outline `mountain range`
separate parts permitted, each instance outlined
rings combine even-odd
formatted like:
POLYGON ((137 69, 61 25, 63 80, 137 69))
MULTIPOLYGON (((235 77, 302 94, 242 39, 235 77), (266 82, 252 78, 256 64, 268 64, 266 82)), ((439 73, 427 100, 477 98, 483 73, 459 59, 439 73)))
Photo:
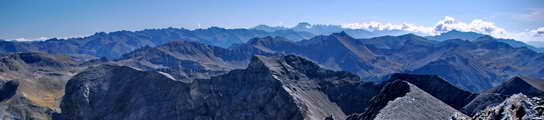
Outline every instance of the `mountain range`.
MULTIPOLYGON (((345 32, 349 35, 355 38, 370 38, 390 35, 395 36, 406 34, 410 32, 398 30, 377 30, 371 31, 363 29, 357 29, 345 28, 339 25, 324 25, 316 24, 314 25, 304 22, 291 28, 283 27, 274 27, 265 25, 261 25, 247 29, 242 28, 232 29, 228 29, 217 27, 212 27, 204 29, 200 29, 190 30, 182 28, 147 29, 139 31, 118 31, 106 33, 104 32, 98 32, 93 35, 77 38, 59 39, 55 38, 42 41, 37 41, 23 42, 0 40, 0 54, 3 55, 14 52, 44 52, 54 54, 61 54, 74 56, 78 56, 82 59, 105 57, 112 59, 119 58, 120 56, 133 50, 147 46, 153 47, 170 41, 179 40, 193 41, 225 48, 238 44, 242 44, 255 37, 277 36, 285 38, 292 41, 298 41, 308 39, 321 35, 329 35, 334 33, 345 32)), ((462 32, 454 30, 435 36, 431 36, 425 37, 431 40, 441 41, 451 39, 457 39, 472 40, 486 35, 472 32, 462 32)), ((508 39, 497 39, 500 41, 509 44, 514 47, 526 47, 538 52, 543 52, 543 49, 531 46, 519 41, 508 39)))
MULTIPOLYGON (((533 103, 533 97, 544 97, 544 53, 539 52, 537 48, 512 40, 494 38, 490 36, 468 32, 452 31, 436 36, 421 36, 392 31, 379 33, 360 30, 350 31, 334 25, 314 25, 302 23, 292 28, 261 26, 249 29, 225 29, 216 27, 192 30, 174 28, 100 33, 87 37, 29 42, 0 41, 0 118, 7 119, 182 119, 331 119, 339 120, 394 119, 469 119, 483 118, 503 107, 511 107, 517 101, 533 103), (526 97, 515 97, 519 93, 526 97), (400 34, 394 36, 382 34, 400 34)), ((538 114, 514 115, 506 112, 504 116, 515 117, 534 116, 538 114)))
MULTIPOLYGON (((246 68, 234 70, 227 73, 206 79, 196 79, 190 82, 179 81, 165 73, 153 71, 144 71, 129 67, 113 65, 101 65, 89 68, 70 79, 66 86, 66 92, 61 104, 62 113, 56 115, 54 119, 313 119, 337 119, 356 120, 379 119, 392 119, 401 118, 410 120, 425 119, 469 118, 463 107, 483 100, 476 94, 457 88, 438 76, 430 75, 394 74, 388 81, 378 84, 370 83, 360 79, 357 75, 346 72, 339 72, 321 68, 316 64, 304 58, 293 55, 264 57, 258 55, 252 57, 246 68)), ((506 82, 502 85, 486 90, 505 95, 510 93, 496 91, 516 91, 521 88, 529 88, 534 85, 537 89, 531 89, 519 92, 525 94, 541 96, 542 92, 540 84, 544 80, 538 79, 516 77, 510 82, 506 82), (518 81, 531 81, 526 84, 510 84, 518 81)), ((479 116, 485 113, 477 113, 475 117, 479 116)), ((503 101, 496 101, 495 106, 503 101)))
POLYGON ((119 31, 107 33, 103 32, 100 32, 93 35, 79 38, 59 39, 55 38, 43 41, 24 42, 10 41, 0 41, 0 53, 23 52, 43 52, 55 54, 75 55, 82 56, 82 58, 102 57, 106 57, 111 59, 120 57, 123 54, 145 46, 156 46, 174 40, 179 40, 194 41, 211 45, 223 47, 228 47, 234 44, 242 43, 254 37, 277 36, 282 36, 294 40, 306 39, 314 36, 313 34, 305 32, 297 32, 289 30, 285 30, 270 32, 252 29, 228 29, 216 27, 209 27, 211 28, 203 29, 189 30, 181 28, 150 29, 139 31, 119 31))

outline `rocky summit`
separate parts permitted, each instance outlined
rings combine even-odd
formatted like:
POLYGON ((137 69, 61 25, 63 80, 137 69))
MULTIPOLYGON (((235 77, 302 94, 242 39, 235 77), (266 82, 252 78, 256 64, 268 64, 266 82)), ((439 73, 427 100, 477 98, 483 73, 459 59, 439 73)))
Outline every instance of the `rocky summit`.
POLYGON ((292 55, 271 57, 259 56, 253 57, 247 68, 230 71, 226 74, 213 77, 209 79, 198 79, 190 83, 183 82, 174 80, 163 73, 151 71, 142 71, 127 67, 112 65, 103 65, 90 68, 73 77, 67 84, 65 95, 61 104, 62 113, 56 118, 61 119, 188 119, 220 119, 224 120, 239 119, 254 120, 263 119, 309 119, 313 120, 329 118, 340 119, 345 119, 349 112, 361 112, 367 105, 365 100, 369 100, 377 90, 375 85, 362 82, 357 75, 345 72, 338 72, 320 68, 317 64, 300 57, 292 55), (362 103, 351 104, 355 100, 362 103), (353 91, 343 93, 338 91, 353 91))
POLYGON ((415 85, 411 83, 404 81, 393 81, 384 86, 380 93, 376 96, 370 101, 370 105, 365 112, 360 114, 356 114, 349 116, 347 120, 442 120, 447 119, 454 115, 464 115, 455 109, 426 92, 415 85))
POLYGON ((512 95, 519 94, 523 94, 529 97, 540 97, 544 96, 544 81, 543 79, 524 77, 515 77, 498 86, 487 90, 481 93, 468 104, 464 108, 463 106, 463 111, 468 114, 472 115, 482 110, 487 108, 489 106, 493 106, 498 104, 502 102, 512 95))
POLYGON ((485 109, 477 113, 471 118, 454 117, 453 119, 462 120, 472 119, 477 120, 499 120, 497 119, 506 120, 537 120, 544 119, 544 98, 540 97, 529 97, 525 95, 521 94, 515 94, 505 100, 499 104, 492 106, 488 107, 485 109))

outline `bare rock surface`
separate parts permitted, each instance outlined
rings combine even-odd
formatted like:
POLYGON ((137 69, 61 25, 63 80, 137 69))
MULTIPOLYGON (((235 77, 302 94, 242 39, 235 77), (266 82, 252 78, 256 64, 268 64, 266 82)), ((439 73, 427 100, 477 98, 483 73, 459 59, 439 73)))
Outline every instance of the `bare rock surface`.
POLYGON ((247 68, 234 70, 222 75, 216 76, 209 79, 197 79, 191 83, 174 80, 158 72, 150 71, 142 71, 127 67, 112 65, 103 65, 89 69, 73 77, 67 84, 66 93, 61 105, 62 112, 58 119, 183 119, 210 119, 229 120, 233 119, 252 120, 270 119, 285 120, 298 120, 303 119, 312 120, 329 118, 340 119, 347 118, 344 110, 348 111, 354 108, 364 108, 365 104, 348 105, 351 100, 356 99, 365 100, 367 96, 358 94, 348 95, 336 95, 338 90, 349 90, 372 91, 378 87, 357 88, 361 86, 370 86, 370 84, 362 83, 358 76, 345 72, 339 72, 323 69, 316 64, 303 58, 292 55, 285 56, 274 56, 270 57, 260 56, 253 57, 247 68))
POLYGON ((511 79, 496 87, 487 90, 480 93, 477 97, 464 107, 463 106, 463 111, 469 115, 473 115, 489 106, 493 106, 499 104, 505 100, 510 96, 517 94, 523 94, 529 97, 544 96, 544 79, 533 78, 527 77, 515 77, 511 79))
POLYGON ((423 90, 412 84, 408 82, 404 81, 394 81, 387 84, 381 91, 378 95, 371 100, 371 105, 364 113, 351 115, 346 120, 441 120, 450 118, 454 114, 465 116, 463 114, 423 90))

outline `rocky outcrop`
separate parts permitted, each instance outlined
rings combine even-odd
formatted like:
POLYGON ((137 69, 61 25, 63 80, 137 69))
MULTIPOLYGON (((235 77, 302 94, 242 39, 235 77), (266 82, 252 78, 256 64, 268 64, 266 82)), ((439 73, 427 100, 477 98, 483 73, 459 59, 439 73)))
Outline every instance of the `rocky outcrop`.
POLYGON ((397 73, 392 75, 389 81, 393 81, 397 80, 406 81, 414 85, 435 97, 439 99, 445 103, 458 110, 459 110, 467 104, 477 96, 477 94, 472 93, 456 87, 447 82, 447 81, 436 75, 425 75, 405 74, 401 74, 397 73))
POLYGON ((31 119, 49 119, 51 114, 60 110, 59 107, 60 99, 63 94, 66 81, 83 67, 78 65, 78 61, 71 57, 60 55, 55 55, 43 53, 15 53, 0 57, 0 84, 4 84, 0 88, 0 119, 8 120, 31 119), (1 81, 3 80, 12 80, 10 81, 1 81))
POLYGON ((369 106, 364 113, 351 115, 346 120, 370 120, 374 119, 379 120, 396 120, 400 119, 407 120, 438 120, 451 118, 450 117, 455 114, 463 114, 443 102, 424 91, 419 88, 413 84, 405 81, 398 80, 386 84, 379 94, 372 99, 369 106))
MULTIPOLYGON (((503 102, 497 105, 488 107, 485 109, 475 114, 471 119, 478 120, 496 120, 500 119, 513 120, 533 120, 544 119, 544 99, 541 97, 528 97, 522 94, 515 94, 508 98, 503 102)), ((464 118, 453 118, 460 120, 464 118)))
POLYGON ((175 81, 157 72, 151 72, 139 71, 131 68, 111 65, 103 65, 90 68, 80 73, 69 80, 66 86, 65 95, 62 100, 61 105, 62 113, 61 118, 66 119, 77 119, 81 120, 100 119, 158 119, 172 117, 183 117, 180 113, 185 113, 186 116, 190 115, 190 86, 182 82, 175 81))
POLYGON ((464 107, 463 106, 463 111, 469 115, 473 115, 489 106, 493 106, 498 104, 502 102, 510 96, 517 94, 523 94, 529 97, 544 96, 544 80, 535 78, 523 77, 515 77, 511 79, 496 87, 487 90, 482 92, 477 97, 464 107))
POLYGON ((500 85, 485 91, 482 93, 496 93, 509 96, 515 94, 522 93, 530 97, 539 96, 544 96, 544 79, 533 78, 520 76, 517 76, 505 82, 500 85))
POLYGON ((368 100, 368 95, 354 94, 356 90, 372 93, 376 87, 357 88, 363 86, 371 86, 372 84, 362 83, 356 75, 345 72, 337 72, 320 68, 317 64, 300 57, 292 55, 271 57, 257 56, 252 58, 250 63, 246 69, 231 71, 223 75, 216 76, 209 79, 197 79, 191 83, 174 80, 161 73, 150 71, 142 71, 127 67, 107 65, 91 68, 73 77, 67 84, 66 93, 61 105, 62 111, 60 118, 65 119, 185 119, 219 119, 223 120, 238 119, 256 120, 263 119, 324 119, 328 117, 336 119, 346 119, 346 112, 356 108, 364 109, 365 104, 356 104, 349 106, 351 100, 368 100), (338 91, 353 90, 355 91, 337 95, 338 91))

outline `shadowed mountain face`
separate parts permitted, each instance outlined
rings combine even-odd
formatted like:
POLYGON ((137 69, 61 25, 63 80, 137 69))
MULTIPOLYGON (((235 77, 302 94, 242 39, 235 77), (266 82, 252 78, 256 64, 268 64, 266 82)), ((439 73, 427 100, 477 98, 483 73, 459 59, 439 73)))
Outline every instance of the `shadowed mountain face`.
POLYGON ((250 29, 227 29, 216 27, 212 27, 207 29, 200 29, 192 30, 172 28, 162 29, 152 29, 132 32, 130 31, 121 31, 106 33, 102 32, 89 36, 81 38, 60 39, 52 39, 44 41, 26 42, 0 41, 0 53, 21 52, 42 52, 55 54, 76 55, 82 55, 87 57, 98 57, 117 58, 124 54, 139 48, 147 46, 154 46, 175 40, 180 40, 193 41, 206 44, 224 47, 228 47, 233 44, 239 44, 245 42, 254 37, 277 36, 282 36, 294 40, 300 40, 309 38, 315 36, 310 33, 304 32, 299 32, 287 30, 282 31, 268 32, 260 30, 250 29))
MULTIPOLYGON (((456 113, 460 110, 469 115, 473 115, 488 106, 498 104, 513 94, 522 93, 532 97, 542 95, 542 80, 533 78, 543 78, 544 55, 523 47, 515 47, 488 36, 481 37, 471 41, 457 39, 441 41, 434 41, 412 34, 397 36, 387 36, 365 39, 356 39, 343 32, 297 41, 293 41, 283 37, 260 37, 251 39, 243 44, 237 43, 228 48, 209 45, 196 40, 170 40, 183 32, 177 29, 164 29, 173 33, 156 32, 163 29, 134 32, 124 32, 104 34, 125 36, 138 42, 146 41, 133 34, 150 33, 150 40, 158 40, 145 47, 130 47, 124 46, 122 51, 132 51, 117 57, 111 62, 105 57, 84 62, 80 62, 93 57, 69 54, 65 56, 40 53, 22 53, 10 54, 0 59, 0 80, 13 80, 19 83, 15 92, 10 88, 0 106, 0 111, 2 117, 13 119, 48 118, 51 114, 61 112, 58 119, 243 119, 322 119, 327 118, 344 119, 351 115, 350 119, 379 118, 393 118, 405 115, 407 119, 441 119, 456 113), (109 64, 96 66, 80 73, 85 67, 104 63, 109 64), (517 75, 523 75, 529 77, 517 77, 504 83, 502 82, 517 75), (58 103, 66 92, 60 109, 58 103), (326 69, 341 70, 348 72, 337 72, 326 69), (361 80, 383 82, 377 84, 361 80), (72 77, 65 90, 64 84, 72 77), (412 98, 418 102, 414 105, 412 98), (415 114, 419 111, 426 114, 415 114)), ((195 34, 183 34, 187 36, 201 34, 209 40, 217 37, 234 39, 232 31, 237 31, 245 35, 254 33, 242 30, 211 28, 191 31, 195 34)), ((101 39, 97 38, 93 46, 102 46, 101 39)), ((112 37, 112 41, 123 42, 122 38, 112 37)), ((41 42, 23 43, 30 46, 41 42)), ((112 47, 110 51, 118 51, 112 47)), ((88 49, 84 47, 76 49, 88 49)))
POLYGON ((417 86, 405 81, 394 81, 385 85, 381 92, 370 101, 370 105, 364 113, 360 114, 355 114, 348 117, 347 120, 370 120, 374 119, 381 120, 393 120, 397 119, 410 120, 441 120, 450 118, 453 115, 458 114, 463 115, 460 112, 439 100, 423 90, 418 88, 417 86))
POLYGON ((307 40, 296 42, 288 42, 277 38, 270 41, 270 38, 264 39, 257 39, 253 40, 244 46, 246 48, 255 48, 259 50, 266 51, 269 53, 292 54, 300 55, 308 58, 328 68, 339 70, 343 70, 356 73, 364 78, 382 76, 399 69, 400 65, 391 62, 384 57, 376 55, 360 41, 349 36, 344 32, 336 33, 329 36, 320 36, 307 40), (272 43, 281 43, 279 44, 270 44, 272 43), (275 41, 277 42, 270 42, 275 41))
POLYGON ((428 93, 436 98, 440 99, 440 100, 456 109, 460 110, 463 107, 476 97, 477 95, 467 91, 458 88, 452 85, 445 80, 435 75, 423 75, 403 74, 395 74, 387 81, 405 81, 410 83, 414 85, 428 93))
POLYGON ((303 56, 329 69, 342 70, 355 73, 366 80, 377 81, 381 82, 393 73, 402 72, 417 74, 433 74, 441 76, 457 87, 474 92, 479 92, 497 85, 503 81, 517 75, 524 75, 537 78, 544 77, 541 73, 542 68, 537 66, 544 66, 544 54, 535 52, 526 48, 516 48, 490 37, 481 37, 474 41, 450 40, 441 42, 433 41, 411 34, 400 36, 387 36, 368 39, 355 39, 342 32, 324 36, 318 36, 311 39, 293 42, 281 37, 268 37, 252 39, 245 44, 239 44, 229 48, 221 48, 193 42, 180 41, 168 43, 154 48, 146 47, 127 54, 119 60, 124 64, 143 69, 159 70, 171 74, 180 79, 206 78, 211 75, 223 73, 231 69, 244 67, 248 62, 250 57, 254 55, 262 55, 266 56, 292 54, 303 56), (209 74, 211 70, 213 74, 209 74))
POLYGON ((307 40, 296 42, 290 42, 280 38, 270 38, 272 37, 252 39, 248 44, 235 47, 234 49, 251 49, 246 51, 261 51, 256 53, 293 54, 303 56, 328 68, 338 70, 343 70, 355 73, 367 80, 382 81, 395 72, 404 72, 418 74, 435 74, 444 78, 457 87, 474 92, 479 92, 497 85, 503 81, 519 74, 534 77, 544 77, 539 72, 542 68, 537 66, 544 66, 544 54, 535 52, 526 48, 516 48, 490 37, 483 37, 473 41, 451 40, 440 42, 433 41, 411 34, 400 36, 389 36, 366 39, 354 39, 343 33, 337 33, 329 36, 320 36, 307 40))
POLYGON ((177 81, 157 72, 141 71, 127 67, 104 65, 88 69, 72 78, 67 84, 66 93, 61 105, 62 111, 61 118, 68 119, 189 119, 311 119, 323 119, 332 115, 336 119, 345 119, 346 111, 355 112, 361 112, 361 110, 352 111, 356 108, 365 108, 367 104, 350 104, 355 100, 365 103, 374 93, 378 87, 371 84, 362 83, 358 76, 345 72, 337 72, 324 69, 313 63, 300 57, 289 55, 290 56, 272 57, 256 56, 252 58, 247 68, 242 70, 236 70, 208 79, 197 79, 190 83, 177 81), (350 91, 339 95, 338 91, 350 91))
POLYGON ((3 119, 49 119, 51 114, 55 112, 60 112, 59 107, 60 100, 63 95, 66 81, 73 75, 80 71, 82 67, 78 65, 79 62, 67 56, 46 54, 44 53, 14 53, 0 58, 0 118, 3 119))
POLYGON ((500 85, 490 89, 486 90, 481 93, 473 100, 463 108, 463 111, 469 115, 473 115, 478 112, 485 109, 486 107, 491 106, 497 105, 505 100, 509 97, 515 94, 523 94, 529 97, 535 97, 540 96, 540 97, 544 96, 544 79, 531 78, 527 77, 515 77, 507 81, 506 81, 500 85))
POLYGON ((10 81, 0 81, 0 103, 1 103, 6 100, 9 99, 15 95, 19 84, 17 81, 13 81, 14 80, 10 81))

